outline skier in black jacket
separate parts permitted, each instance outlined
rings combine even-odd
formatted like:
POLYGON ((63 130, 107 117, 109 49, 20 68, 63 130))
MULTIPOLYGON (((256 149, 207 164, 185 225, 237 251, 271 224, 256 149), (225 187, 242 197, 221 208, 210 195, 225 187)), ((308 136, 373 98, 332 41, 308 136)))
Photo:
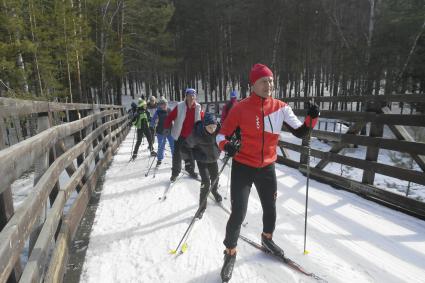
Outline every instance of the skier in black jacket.
MULTIPOLYGON (((217 161, 220 155, 220 151, 216 142, 216 136, 220 129, 214 114, 206 112, 204 116, 203 120, 195 123, 194 128, 192 132, 185 141, 185 147, 193 149, 190 151, 193 155, 193 159, 196 160, 202 181, 200 191, 199 205, 202 205, 202 201, 206 197, 210 187, 215 180, 215 185, 211 189, 212 194, 217 202, 221 202, 223 197, 217 192, 218 184, 218 166, 217 161)), ((206 201, 204 204, 199 214, 198 218, 201 219, 206 208, 206 201)))

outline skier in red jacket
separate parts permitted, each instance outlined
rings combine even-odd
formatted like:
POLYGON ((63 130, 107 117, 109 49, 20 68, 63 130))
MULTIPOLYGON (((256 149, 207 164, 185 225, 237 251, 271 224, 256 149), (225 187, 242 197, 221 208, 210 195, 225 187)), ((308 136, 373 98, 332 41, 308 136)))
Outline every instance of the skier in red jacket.
POLYGON ((263 230, 261 236, 261 241, 264 248, 274 254, 284 254, 283 250, 273 242, 272 238, 275 227, 276 217, 276 205, 277 185, 275 169, 275 162, 277 158, 276 149, 282 127, 284 123, 296 137, 301 138, 308 134, 310 124, 313 129, 316 124, 319 114, 319 109, 317 105, 311 104, 308 110, 308 114, 303 124, 296 116, 289 105, 272 97, 274 86, 273 73, 267 66, 260 64, 255 64, 251 70, 249 78, 251 86, 251 95, 233 106, 226 119, 216 140, 220 149, 225 151, 229 156, 233 157, 231 176, 231 197, 232 211, 227 223, 224 244, 226 248, 224 252, 224 262, 221 272, 222 280, 226 282, 231 278, 236 256, 236 248, 242 222, 246 215, 248 200, 252 184, 255 184, 263 208, 263 230), (239 150, 229 139, 236 129, 240 129, 241 141, 239 150))

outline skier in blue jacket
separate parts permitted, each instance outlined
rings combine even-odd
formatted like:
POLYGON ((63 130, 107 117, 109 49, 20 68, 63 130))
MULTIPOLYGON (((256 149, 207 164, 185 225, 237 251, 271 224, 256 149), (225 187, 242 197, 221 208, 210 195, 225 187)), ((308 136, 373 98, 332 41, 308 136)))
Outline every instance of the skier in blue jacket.
POLYGON ((171 135, 170 131, 168 131, 168 135, 165 135, 164 127, 164 123, 166 118, 171 110, 168 107, 168 103, 165 98, 161 98, 158 102, 158 107, 153 116, 150 122, 150 128, 156 128, 156 133, 158 142, 157 161, 156 166, 160 166, 164 157, 164 153, 165 143, 167 139, 172 153, 174 152, 174 140, 171 135))

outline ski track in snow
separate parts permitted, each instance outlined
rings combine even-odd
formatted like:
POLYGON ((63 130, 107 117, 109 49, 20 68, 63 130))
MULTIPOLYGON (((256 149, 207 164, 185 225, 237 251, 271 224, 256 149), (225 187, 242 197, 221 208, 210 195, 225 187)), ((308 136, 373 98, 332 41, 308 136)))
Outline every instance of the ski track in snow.
MULTIPOLYGON (((200 183, 184 175, 171 188, 165 201, 158 200, 169 183, 171 163, 170 152, 166 151, 163 163, 152 179, 153 170, 148 177, 144 176, 147 170, 148 154, 146 142, 141 146, 137 160, 129 163, 133 134, 132 129, 114 157, 113 162, 106 174, 103 188, 93 227, 80 282, 220 282, 220 273, 223 257, 223 241, 228 215, 210 199, 204 217, 197 222, 189 238, 187 253, 172 256, 168 251, 175 249, 198 206, 200 183)), ((303 255, 305 192, 305 177, 296 170, 282 165, 276 165, 278 182, 277 219, 274 240, 285 250, 286 255, 309 271, 313 272, 330 282, 424 282, 425 274, 425 222, 379 205, 354 195, 311 180, 309 194, 307 245, 310 255, 303 255)), ((239 240, 237 259, 231 282, 314 282, 316 281, 292 270, 268 255, 239 240)), ((254 240, 259 241, 262 225, 261 205, 255 187, 251 191, 246 220, 249 224, 241 229, 241 233, 254 240)), ((226 197, 228 167, 220 178, 220 193, 226 197)), ((230 207, 228 194, 228 200, 223 200, 225 207, 230 207)))

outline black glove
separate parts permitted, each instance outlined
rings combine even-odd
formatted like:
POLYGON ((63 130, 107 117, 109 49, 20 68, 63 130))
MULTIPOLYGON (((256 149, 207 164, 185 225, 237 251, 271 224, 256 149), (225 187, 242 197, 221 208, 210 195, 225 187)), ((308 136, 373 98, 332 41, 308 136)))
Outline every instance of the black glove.
POLYGON ((311 117, 313 119, 317 118, 320 115, 319 106, 313 102, 309 102, 308 105, 308 110, 307 115, 311 117))
POLYGON ((229 142, 224 145, 224 149, 226 153, 229 157, 233 157, 239 150, 239 146, 236 145, 231 142, 229 142))

